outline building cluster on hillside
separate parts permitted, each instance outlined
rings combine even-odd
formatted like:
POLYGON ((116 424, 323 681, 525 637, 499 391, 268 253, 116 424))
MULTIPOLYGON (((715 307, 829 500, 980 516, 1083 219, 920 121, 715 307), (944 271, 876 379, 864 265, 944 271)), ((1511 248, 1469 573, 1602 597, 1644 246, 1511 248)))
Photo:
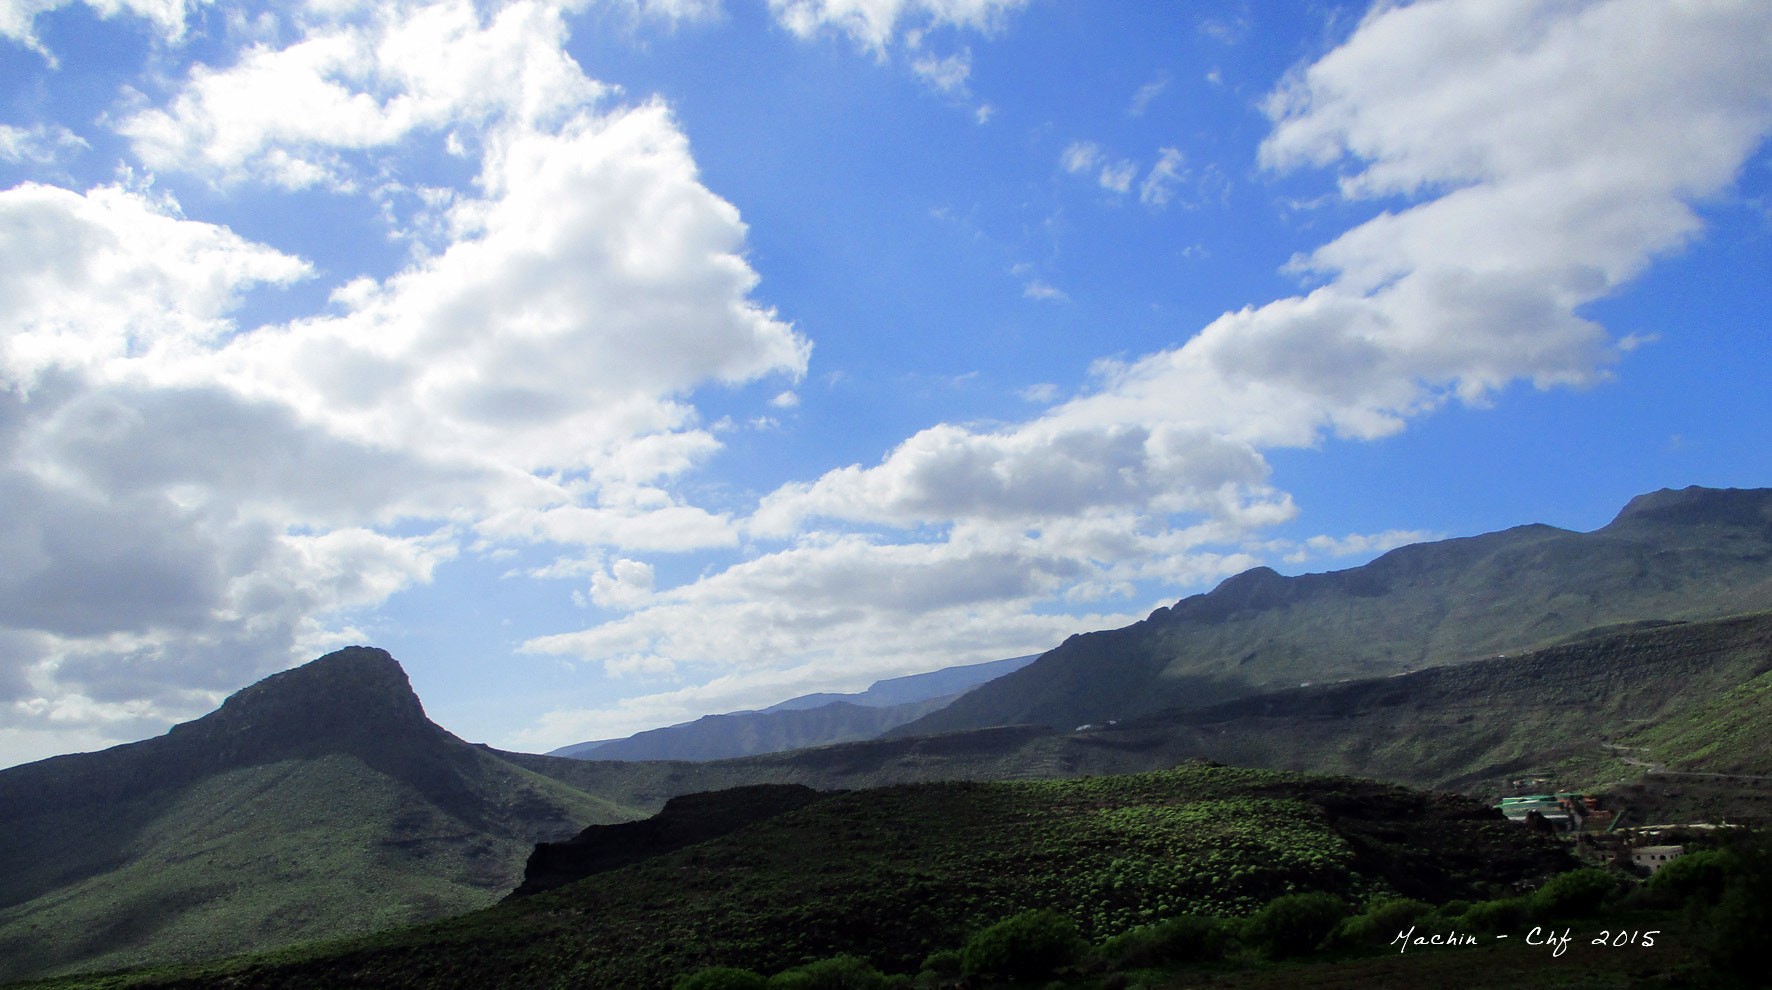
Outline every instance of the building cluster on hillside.
POLYGON ((1553 794, 1532 794, 1503 798, 1498 806, 1505 816, 1512 820, 1530 824, 1540 821, 1558 831, 1590 830, 1610 828, 1614 821, 1613 812, 1601 808, 1597 797, 1575 792, 1562 792, 1553 794))
MULTIPOLYGON (((1652 874, 1687 851, 1685 845, 1667 841, 1739 826, 1700 823, 1620 827, 1623 815, 1601 807, 1598 797, 1576 792, 1558 792, 1519 795, 1503 798, 1497 806, 1507 818, 1533 827, 1563 833, 1574 841, 1576 854, 1593 862, 1618 864, 1652 874)), ((1546 781, 1534 780, 1509 783, 1543 785, 1546 781)))

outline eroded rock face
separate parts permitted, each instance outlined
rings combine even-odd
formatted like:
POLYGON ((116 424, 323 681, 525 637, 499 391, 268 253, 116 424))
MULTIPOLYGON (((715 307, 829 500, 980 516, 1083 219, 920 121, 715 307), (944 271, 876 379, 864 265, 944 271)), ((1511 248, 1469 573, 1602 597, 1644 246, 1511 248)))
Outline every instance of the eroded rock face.
POLYGON ((566 842, 538 844, 526 864, 524 881, 509 897, 513 899, 529 896, 733 832, 760 821, 786 813, 841 792, 822 792, 799 784, 762 784, 673 797, 656 816, 639 821, 590 827, 566 842))

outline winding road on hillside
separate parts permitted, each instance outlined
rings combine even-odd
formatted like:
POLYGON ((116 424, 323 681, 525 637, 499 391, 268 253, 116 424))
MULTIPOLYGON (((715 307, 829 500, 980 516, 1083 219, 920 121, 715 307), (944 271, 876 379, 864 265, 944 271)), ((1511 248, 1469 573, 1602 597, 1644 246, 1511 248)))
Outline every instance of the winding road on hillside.
POLYGON ((1633 747, 1601 742, 1600 747, 1618 752, 1619 758, 1628 764, 1645 768, 1650 774, 1710 778, 1734 781, 1743 781, 1766 782, 1772 781, 1772 776, 1732 773, 1669 770, 1662 764, 1648 762, 1629 755, 1625 755, 1625 751, 1642 749, 1644 747, 1633 747))

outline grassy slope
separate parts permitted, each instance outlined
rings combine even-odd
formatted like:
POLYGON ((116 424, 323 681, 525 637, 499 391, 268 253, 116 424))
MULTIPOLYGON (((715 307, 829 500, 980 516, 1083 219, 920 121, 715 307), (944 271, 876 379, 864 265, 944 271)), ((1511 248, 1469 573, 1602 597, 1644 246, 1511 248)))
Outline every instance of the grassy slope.
POLYGON ((1772 667, 1772 613, 1631 631, 1510 658, 1437 668, 1400 677, 1289 691, 1171 717, 1176 736, 1166 746, 1236 763, 1359 774, 1421 786, 1477 788, 1581 754, 1596 758, 1595 773, 1609 768, 1633 777, 1626 763, 1600 746, 1603 741, 1659 738, 1684 727, 1656 747, 1664 763, 1683 758, 1695 769, 1722 768, 1715 761, 1727 751, 1732 769, 1755 767, 1772 774, 1772 721, 1757 718, 1766 699, 1761 686, 1772 667))
POLYGON ((843 794, 730 835, 531 898, 447 921, 272 960, 215 964, 168 978, 167 986, 496 988, 657 986, 675 974, 715 961, 772 971, 844 950, 861 954, 890 970, 909 971, 932 949, 957 946, 971 930, 1030 906, 1054 906, 1078 918, 1090 936, 1101 937, 1154 918, 1194 910, 1244 912, 1298 883, 1357 896, 1393 889, 1448 898, 1559 867, 1561 851, 1469 802, 1351 780, 1192 765, 1151 774, 1068 781, 921 784, 843 794))
POLYGON ((508 817, 504 823, 470 825, 428 801, 419 792, 346 754, 246 767, 206 777, 176 793, 123 851, 124 861, 114 868, 0 911, 0 976, 85 970, 208 957, 374 931, 491 905, 517 883, 534 840, 569 835, 575 822, 623 820, 635 813, 487 757, 465 784, 491 806, 543 802, 557 807, 555 830, 537 836, 527 813, 508 817))

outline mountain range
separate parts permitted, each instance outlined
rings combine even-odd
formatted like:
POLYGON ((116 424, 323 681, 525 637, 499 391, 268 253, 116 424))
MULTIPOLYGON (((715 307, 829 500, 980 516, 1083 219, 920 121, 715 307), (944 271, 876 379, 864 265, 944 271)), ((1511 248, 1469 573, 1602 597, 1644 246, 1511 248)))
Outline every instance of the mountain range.
MULTIPOLYGON (((1587 535, 1540 525, 1402 548, 1355 569, 1290 578, 1256 568, 1124 629, 1086 634, 983 684, 878 738, 722 759, 626 760, 509 753, 464 742, 428 720, 398 664, 384 651, 354 646, 245 688, 212 713, 152 740, 0 770, 0 979, 197 959, 385 929, 491 905, 516 887, 538 842, 626 870, 690 856, 708 842, 751 843, 773 817, 726 830, 776 798, 669 802, 684 795, 760 785, 800 785, 828 791, 920 782, 1072 777, 1160 770, 1199 756, 1239 765, 1354 774, 1405 784, 1483 792, 1515 774, 1554 774, 1569 785, 1606 786, 1663 812, 1712 807, 1768 818, 1758 779, 1772 768, 1772 491, 1684 489, 1635 498, 1610 525, 1587 535), (638 821, 666 806, 677 809, 653 826, 638 821), (629 860, 598 850, 613 841, 629 860)), ((885 681, 867 704, 810 696, 749 716, 814 716, 831 706, 884 712, 902 703, 885 681)))
POLYGON ((946 706, 966 691, 1032 663, 1036 654, 875 681, 866 691, 848 694, 822 693, 803 695, 760 710, 711 715, 689 722, 642 732, 622 739, 585 742, 554 750, 548 755, 601 760, 711 760, 790 750, 875 737, 883 732, 946 706))
POLYGON ((1069 729, 1172 708, 1201 707, 1266 691, 1312 683, 1385 676, 1538 648, 1596 628, 1639 621, 1707 618, 1772 609, 1772 490, 1691 489, 1660 491, 1635 498, 1606 526, 1589 534, 1532 524, 1485 535, 1405 546, 1354 569, 1286 578, 1265 567, 1254 568, 1123 629, 1075 635, 1028 666, 977 688, 939 710, 889 731, 902 736, 1025 722, 1069 729))

